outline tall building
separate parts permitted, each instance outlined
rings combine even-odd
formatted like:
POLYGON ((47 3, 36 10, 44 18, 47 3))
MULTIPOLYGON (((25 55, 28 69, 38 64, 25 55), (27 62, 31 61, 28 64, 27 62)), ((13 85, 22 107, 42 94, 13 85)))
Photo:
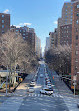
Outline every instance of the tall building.
POLYGON ((49 37, 50 49, 53 48, 54 48, 54 34, 55 33, 51 32, 49 33, 49 37))
POLYGON ((10 14, 0 13, 0 35, 1 35, 6 32, 10 29, 10 14))
POLYGON ((35 50, 36 54, 40 59, 41 55, 41 41, 36 35, 35 42, 35 50))
POLYGON ((49 35, 49 37, 50 49, 53 48, 57 47, 58 43, 58 28, 55 28, 54 32, 50 32, 49 35))
POLYGON ((62 10, 62 25, 72 24, 72 20, 73 12, 73 6, 72 2, 67 2, 65 3, 64 4, 62 10))
POLYGON ((50 38, 48 37, 46 37, 46 44, 45 51, 48 51, 50 47, 50 38))
POLYGON ((62 26, 62 18, 58 18, 58 44, 56 45, 60 45, 60 26, 62 26))
POLYGON ((31 48, 33 51, 34 53, 35 51, 35 40, 36 34, 34 29, 32 28, 30 28, 26 26, 17 28, 17 27, 12 25, 10 29, 11 31, 15 31, 17 33, 18 31, 23 38, 25 40, 29 43, 31 48))
POLYGON ((54 33, 54 47, 57 47, 58 43, 58 28, 55 28, 54 33))
POLYGON ((72 24, 70 24, 66 25, 60 26, 60 44, 63 45, 71 45, 72 43, 72 24))
POLYGON ((73 82, 74 76, 77 76, 76 80, 77 78, 76 82, 77 82, 76 88, 79 89, 79 2, 75 2, 74 4, 73 2, 73 16, 72 29, 72 55, 71 68, 71 73, 72 85, 73 87, 73 82))
POLYGON ((71 2, 75 2, 79 1, 79 0, 71 0, 71 2))

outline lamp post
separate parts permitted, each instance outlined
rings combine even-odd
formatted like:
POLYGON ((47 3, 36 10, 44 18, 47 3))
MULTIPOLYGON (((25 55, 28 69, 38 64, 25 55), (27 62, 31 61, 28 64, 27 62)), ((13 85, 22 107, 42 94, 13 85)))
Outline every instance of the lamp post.
POLYGON ((77 77, 77 75, 75 75, 74 74, 73 79, 74 91, 74 98, 75 96, 75 89, 77 77))
POLYGON ((6 81, 6 97, 7 95, 7 88, 8 76, 8 64, 7 66, 7 70, 6 81))

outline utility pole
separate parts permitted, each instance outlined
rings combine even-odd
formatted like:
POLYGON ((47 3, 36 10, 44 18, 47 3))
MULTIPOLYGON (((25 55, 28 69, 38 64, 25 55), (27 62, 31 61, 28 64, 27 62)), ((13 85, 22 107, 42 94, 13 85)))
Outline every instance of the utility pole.
POLYGON ((74 91, 74 98, 75 96, 75 89, 77 77, 77 75, 75 75, 74 74, 73 79, 74 91))
POLYGON ((7 66, 7 70, 6 81, 6 97, 7 95, 7 90, 8 78, 8 64, 7 66))

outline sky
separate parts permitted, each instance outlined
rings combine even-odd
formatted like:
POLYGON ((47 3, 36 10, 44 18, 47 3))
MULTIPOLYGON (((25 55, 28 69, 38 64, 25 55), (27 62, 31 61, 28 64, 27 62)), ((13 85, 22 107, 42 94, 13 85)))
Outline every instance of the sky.
POLYGON ((46 42, 46 37, 49 37, 49 32, 54 31, 54 30, 57 26, 57 21, 60 16, 61 18, 61 13, 64 2, 67 2, 71 0, 0 0, 0 12, 9 13, 11 14, 11 25, 22 26, 26 24, 28 25, 28 27, 34 28, 37 36, 41 39, 41 44, 43 52, 44 50, 44 49, 46 42))

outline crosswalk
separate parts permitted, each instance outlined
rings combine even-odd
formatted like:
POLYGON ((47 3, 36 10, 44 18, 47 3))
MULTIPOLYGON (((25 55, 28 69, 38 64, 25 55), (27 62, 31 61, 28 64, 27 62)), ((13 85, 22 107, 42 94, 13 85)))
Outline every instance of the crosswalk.
MULTIPOLYGON (((57 93, 58 94, 54 93, 52 95, 48 95, 36 93, 30 93, 28 94, 21 95, 19 94, 14 94, 13 96, 26 97, 47 97, 45 96, 52 97, 58 97, 63 98, 63 96, 61 96, 61 95, 57 93)), ((12 95, 11 94, 11 96, 12 96, 12 95)))

